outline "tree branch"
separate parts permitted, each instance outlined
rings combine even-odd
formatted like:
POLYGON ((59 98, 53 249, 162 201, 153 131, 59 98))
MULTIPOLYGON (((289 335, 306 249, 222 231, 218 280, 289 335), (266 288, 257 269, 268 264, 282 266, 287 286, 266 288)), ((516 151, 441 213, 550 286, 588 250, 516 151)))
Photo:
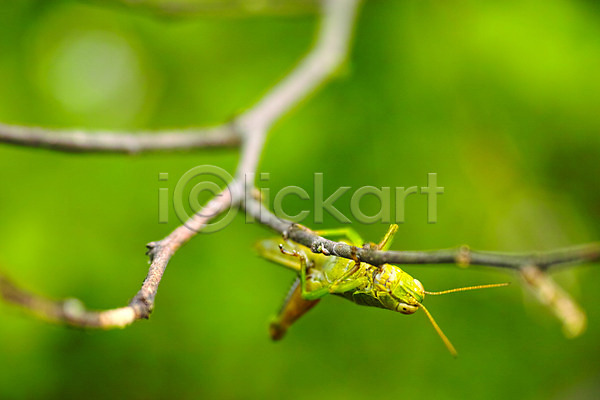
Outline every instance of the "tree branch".
POLYGON ((0 295, 4 300, 21 306, 37 317, 50 322, 55 322, 82 327, 107 328, 113 328, 126 326, 134 320, 135 316, 135 312, 133 308, 129 307, 125 307, 98 312, 86 310, 82 303, 76 299, 69 299, 62 301, 54 301, 27 292, 19 288, 5 276, 0 274, 0 295))
POLYGON ((526 265, 521 267, 520 274, 527 287, 530 289, 540 302, 551 310, 555 316, 562 324, 563 332, 567 337, 572 338, 579 336, 585 330, 587 322, 586 314, 573 298, 563 289, 547 274, 535 265, 526 265))
POLYGON ((240 146, 240 135, 231 124, 206 128, 196 128, 139 133, 72 130, 58 130, 43 128, 4 124, 0 123, 0 143, 29 147, 36 147, 65 152, 77 152, 134 153, 160 151, 190 150, 200 148, 233 147, 240 146))
POLYGON ((530 253, 509 253, 478 251, 471 250, 468 246, 461 246, 451 249, 420 251, 382 251, 373 249, 366 246, 361 248, 323 238, 311 230, 301 225, 277 217, 262 205, 259 200, 253 198, 245 200, 245 211, 260 223, 269 227, 282 235, 286 238, 307 247, 314 252, 351 259, 357 258, 372 265, 393 264, 457 264, 461 266, 477 265, 520 270, 527 266, 534 265, 542 271, 547 270, 552 267, 562 265, 569 265, 600 260, 600 243, 594 243, 544 252, 530 253))
MULTIPOLYGON (((234 179, 222 193, 209 201, 205 207, 162 240, 148 244, 148 254, 151 260, 151 266, 142 287, 131 301, 128 306, 105 311, 88 311, 81 305, 72 308, 73 301, 56 303, 22 291, 5 278, 0 279, 0 294, 7 300, 32 310, 38 316, 80 327, 109 328, 126 326, 139 319, 148 318, 153 309, 157 290, 168 263, 177 250, 199 232, 212 220, 231 207, 236 207, 243 201, 245 178, 255 172, 263 148, 265 135, 274 122, 320 85, 330 76, 346 57, 355 16, 359 4, 359 0, 326 0, 323 7, 323 17, 316 44, 313 49, 287 77, 264 96, 258 104, 239 117, 232 125, 243 139, 241 158, 234 179)), ((46 142, 54 140, 47 131, 41 129, 41 135, 46 142)))
POLYGON ((179 17, 222 16, 234 16, 263 14, 274 15, 285 15, 315 13, 318 9, 319 0, 263 0, 259 2, 251 0, 214 0, 210 1, 198 0, 191 1, 171 0, 147 1, 149 0, 95 0, 96 3, 104 2, 118 4, 130 8, 137 8, 160 16, 179 17))

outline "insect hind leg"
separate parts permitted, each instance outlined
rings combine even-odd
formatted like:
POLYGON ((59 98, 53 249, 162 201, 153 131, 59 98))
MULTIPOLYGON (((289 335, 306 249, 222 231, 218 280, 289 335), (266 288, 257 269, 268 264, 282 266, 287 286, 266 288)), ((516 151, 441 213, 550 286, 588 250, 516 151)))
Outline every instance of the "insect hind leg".
POLYGON ((302 297, 302 290, 300 278, 296 278, 289 292, 279 313, 270 324, 269 331, 271 338, 276 341, 282 339, 291 325, 312 308, 320 301, 320 299, 312 300, 307 300, 302 297))

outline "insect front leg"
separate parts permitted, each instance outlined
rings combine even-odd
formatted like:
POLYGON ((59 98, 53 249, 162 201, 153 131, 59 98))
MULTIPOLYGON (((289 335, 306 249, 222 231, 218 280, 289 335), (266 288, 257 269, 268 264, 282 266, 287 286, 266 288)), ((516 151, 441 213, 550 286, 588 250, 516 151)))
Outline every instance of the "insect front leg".
POLYGON ((360 276, 357 278, 344 281, 335 282, 328 287, 329 293, 343 293, 356 290, 369 284, 368 279, 364 276, 360 276))
POLYGON ((293 257, 289 257, 292 251, 295 251, 300 248, 287 240, 285 245, 287 249, 291 249, 286 252, 282 252, 280 247, 282 242, 281 238, 271 238, 262 240, 256 243, 255 247, 261 257, 262 256, 268 260, 291 269, 297 272, 300 272, 300 265, 299 260, 293 257))
POLYGON ((388 230, 384 236, 384 237, 376 247, 378 250, 382 250, 385 251, 389 249, 392 243, 394 235, 395 235, 398 229, 398 225, 396 224, 392 224, 388 229, 388 230))
POLYGON ((308 272, 309 266, 312 262, 308 258, 305 252, 301 250, 300 251, 294 250, 290 251, 285 249, 283 245, 279 244, 280 251, 284 254, 296 257, 300 260, 300 269, 299 273, 302 298, 306 300, 317 300, 329 293, 328 285, 323 275, 310 276, 310 283, 319 285, 320 287, 313 289, 308 289, 308 272))
MULTIPOLYGON (((364 287, 369 282, 365 274, 365 265, 355 260, 353 266, 349 268, 347 272, 333 282, 328 281, 324 275, 318 275, 321 271, 311 271, 311 276, 308 276, 308 260, 305 255, 301 262, 301 268, 300 277, 302 285, 302 290, 303 298, 307 300, 312 300, 320 298, 329 293, 343 293, 349 291, 355 290, 360 287, 364 287), (309 284, 319 284, 321 288, 309 290, 308 285, 309 284)), ((337 258, 336 263, 352 263, 352 261, 337 258)))

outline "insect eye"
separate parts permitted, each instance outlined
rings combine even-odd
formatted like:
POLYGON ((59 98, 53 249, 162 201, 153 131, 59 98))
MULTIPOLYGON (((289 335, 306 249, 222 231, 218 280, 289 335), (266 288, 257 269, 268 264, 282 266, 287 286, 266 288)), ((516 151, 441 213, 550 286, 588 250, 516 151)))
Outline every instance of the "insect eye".
POLYGON ((415 279, 414 278, 414 282, 417 287, 422 291, 420 292, 424 292, 424 288, 422 284, 419 280, 415 279))

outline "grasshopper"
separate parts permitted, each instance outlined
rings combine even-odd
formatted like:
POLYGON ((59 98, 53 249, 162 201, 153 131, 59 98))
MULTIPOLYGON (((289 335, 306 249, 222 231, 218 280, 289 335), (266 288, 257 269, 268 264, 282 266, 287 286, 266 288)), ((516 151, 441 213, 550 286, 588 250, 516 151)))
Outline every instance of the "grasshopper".
MULTIPOLYGON (((268 260, 285 266, 295 271, 298 275, 289 292, 279 313, 270 324, 270 335, 273 340, 280 340, 292 324, 317 304, 324 295, 331 294, 343 297, 357 304, 387 309, 405 314, 413 314, 419 309, 423 310, 434 328, 452 355, 457 356, 456 350, 423 303, 425 295, 439 295, 471 290, 505 286, 509 283, 481 285, 459 288, 436 292, 425 291, 420 281, 414 278, 395 265, 387 264, 376 266, 361 261, 313 253, 307 247, 285 240, 285 245, 280 237, 259 241, 256 246, 260 255, 268 260)), ((355 246, 368 246, 373 249, 386 250, 390 247, 394 236, 398 229, 398 225, 392 224, 379 244, 370 243, 365 244, 359 235, 351 228, 317 231, 319 235, 331 237, 343 237, 342 242, 355 246)))

